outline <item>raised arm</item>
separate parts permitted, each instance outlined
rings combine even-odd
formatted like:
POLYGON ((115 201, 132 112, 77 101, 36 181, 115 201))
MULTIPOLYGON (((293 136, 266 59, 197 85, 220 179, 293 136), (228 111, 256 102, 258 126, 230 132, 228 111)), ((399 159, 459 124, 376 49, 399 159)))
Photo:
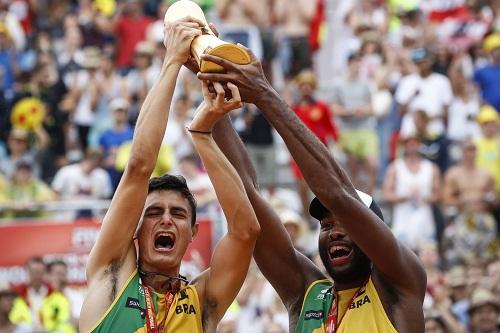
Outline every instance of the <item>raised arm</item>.
POLYGON ((242 179, 246 192, 255 212, 261 228, 261 233, 257 241, 254 252, 254 257, 261 271, 277 291, 287 308, 297 305, 301 305, 305 289, 310 282, 324 277, 317 267, 308 259, 294 248, 290 238, 278 216, 269 203, 260 195, 256 173, 243 143, 233 128, 230 120, 227 116, 215 125, 213 133, 214 138, 220 148, 235 168, 242 179))
POLYGON ((165 130, 169 113, 169 109, 179 69, 189 54, 190 43, 193 38, 202 33, 198 27, 203 23, 190 19, 184 19, 166 26, 166 43, 167 50, 159 78, 148 94, 141 109, 135 131, 130 158, 109 209, 104 218, 99 236, 91 252, 87 265, 87 277, 90 284, 94 278, 98 279, 109 271, 108 267, 113 263, 114 268, 120 268, 126 258, 130 258, 135 264, 135 256, 133 250, 133 237, 141 215, 147 194, 147 184, 156 162, 157 156, 165 130))
POLYGON ((242 106, 237 87, 229 84, 233 98, 225 102, 225 94, 221 84, 215 83, 216 97, 209 93, 207 83, 203 81, 203 93, 205 101, 201 104, 194 119, 191 124, 190 129, 195 147, 203 161, 227 220, 228 226, 228 232, 221 240, 216 247, 211 261, 210 268, 200 279, 195 282, 198 288, 203 306, 205 327, 215 329, 217 324, 238 293, 246 277, 253 251, 260 229, 257 219, 247 196, 242 182, 233 166, 222 153, 213 139, 211 133, 213 125, 229 111, 242 106))
POLYGON ((202 73, 198 74, 199 79, 222 82, 232 82, 238 86, 242 94, 244 101, 252 102, 257 105, 284 140, 290 152, 302 171, 307 182, 312 190, 324 206, 332 212, 335 219, 341 223, 346 231, 353 240, 373 262, 377 270, 394 283, 398 288, 423 298, 425 287, 425 273, 416 256, 407 248, 398 242, 384 222, 362 203, 347 175, 337 163, 326 148, 315 136, 311 131, 306 128, 288 106, 272 88, 265 78, 260 64, 254 56, 252 63, 248 65, 237 65, 214 56, 204 55, 205 59, 222 65, 227 71, 223 74, 214 74, 202 73))

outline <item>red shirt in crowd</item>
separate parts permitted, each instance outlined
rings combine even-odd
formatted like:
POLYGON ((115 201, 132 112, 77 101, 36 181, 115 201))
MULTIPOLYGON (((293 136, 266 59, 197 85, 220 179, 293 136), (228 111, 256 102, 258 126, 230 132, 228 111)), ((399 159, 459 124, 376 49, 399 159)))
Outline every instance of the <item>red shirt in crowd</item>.
MULTIPOLYGON (((339 133, 335 124, 332 118, 329 106, 324 102, 313 99, 312 103, 300 103, 293 108, 293 110, 306 126, 326 145, 329 137, 338 140, 339 133)), ((297 180, 298 179, 303 180, 303 176, 297 164, 292 159, 291 164, 292 171, 297 180)))
POLYGON ((120 67, 124 67, 132 65, 135 47, 137 43, 146 39, 146 34, 148 26, 152 23, 151 19, 145 16, 133 17, 135 16, 123 16, 117 21, 116 32, 118 37, 117 54, 117 65, 120 67))
POLYGON ((338 131, 333 121, 329 106, 323 101, 314 100, 312 104, 299 103, 292 109, 303 122, 322 142, 326 144, 328 138, 338 139, 338 131))

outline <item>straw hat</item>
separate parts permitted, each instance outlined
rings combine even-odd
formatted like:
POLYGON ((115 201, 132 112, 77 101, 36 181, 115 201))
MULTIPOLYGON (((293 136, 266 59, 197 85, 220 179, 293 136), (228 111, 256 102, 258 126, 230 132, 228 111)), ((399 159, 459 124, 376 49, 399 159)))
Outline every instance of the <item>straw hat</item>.
POLYGON ((140 41, 135 47, 134 52, 137 54, 146 55, 150 56, 154 55, 155 49, 155 45, 148 41, 140 41))
POLYGON ((311 70, 303 70, 295 77, 295 81, 298 86, 302 85, 303 84, 309 84, 314 88, 312 89, 316 89, 317 85, 317 79, 315 73, 311 70))
POLYGON ((98 47, 90 46, 83 49, 83 60, 81 64, 84 68, 88 69, 93 68, 97 68, 100 66, 101 58, 101 51, 98 47))
POLYGON ((447 279, 448 277, 448 286, 452 288, 462 287, 467 285, 466 273, 464 268, 462 267, 454 267, 449 273, 447 279))
POLYGON ((283 225, 294 225, 297 227, 298 231, 298 235, 299 237, 303 236, 306 232, 306 226, 304 221, 299 214, 298 214, 291 210, 287 209, 284 209, 279 215, 281 221, 282 221, 283 225))
POLYGON ((473 293, 471 297, 469 309, 468 308, 469 315, 473 315, 474 311, 481 307, 488 305, 494 307, 497 312, 500 312, 500 304, 496 300, 493 294, 489 290, 485 289, 476 289, 473 293))

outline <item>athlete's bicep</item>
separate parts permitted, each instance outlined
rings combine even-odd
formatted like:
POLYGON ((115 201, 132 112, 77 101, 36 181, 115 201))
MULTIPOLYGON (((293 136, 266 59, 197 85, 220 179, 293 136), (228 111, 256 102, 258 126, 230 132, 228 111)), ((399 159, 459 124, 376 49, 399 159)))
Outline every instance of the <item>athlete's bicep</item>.
POLYGON ((97 240, 92 249, 87 264, 87 278, 91 278, 96 273, 113 262, 122 262, 133 245, 133 237, 139 222, 142 212, 147 194, 147 185, 149 177, 144 174, 128 172, 128 167, 117 189, 113 198, 110 206, 104 218, 97 240))
POLYGON ((323 275, 319 269, 306 257, 294 248, 292 242, 279 217, 272 207, 256 192, 248 193, 248 195, 261 226, 261 232, 256 244, 254 252, 254 257, 261 271, 277 292, 284 304, 288 307, 293 306, 302 295, 310 280, 322 279, 323 275))
POLYGON ((243 240, 230 234, 226 234, 216 246, 206 278, 204 300, 204 308, 209 308, 211 318, 216 321, 220 320, 229 306, 233 301, 241 288, 246 277, 252 256, 254 247, 254 241, 250 239, 248 240, 243 240))

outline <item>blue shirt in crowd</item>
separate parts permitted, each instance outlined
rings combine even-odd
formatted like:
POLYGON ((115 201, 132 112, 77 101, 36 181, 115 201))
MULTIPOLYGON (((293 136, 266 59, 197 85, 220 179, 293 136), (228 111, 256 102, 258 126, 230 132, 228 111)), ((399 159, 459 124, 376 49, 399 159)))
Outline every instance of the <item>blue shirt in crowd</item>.
POLYGON ((500 65, 491 65, 493 66, 488 66, 478 69, 474 74, 474 81, 479 85, 481 92, 482 99, 487 103, 494 107, 500 113, 500 65))
MULTIPOLYGON (((109 129, 105 131, 102 135, 99 140, 99 145, 104 151, 104 156, 107 157, 111 148, 118 148, 124 143, 132 140, 134 131, 132 127, 128 126, 127 128, 122 131, 116 131, 113 129, 109 129)), ((120 173, 114 168, 106 168, 109 174, 113 184, 113 188, 116 189, 120 179, 120 173)))

